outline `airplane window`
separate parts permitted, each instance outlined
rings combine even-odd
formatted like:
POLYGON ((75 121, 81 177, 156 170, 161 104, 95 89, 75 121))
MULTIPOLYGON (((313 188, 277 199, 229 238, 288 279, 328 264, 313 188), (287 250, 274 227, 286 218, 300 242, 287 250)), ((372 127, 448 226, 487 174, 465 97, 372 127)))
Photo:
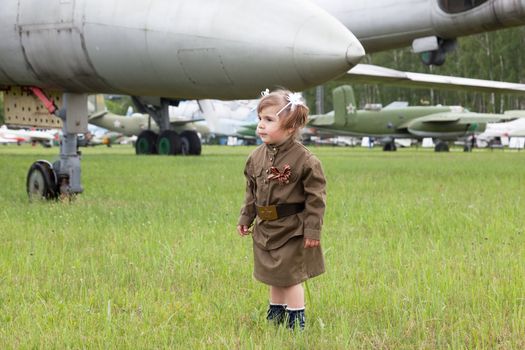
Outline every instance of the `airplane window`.
POLYGON ((438 0, 441 9, 446 12, 452 14, 464 12, 476 7, 484 3, 489 0, 438 0))

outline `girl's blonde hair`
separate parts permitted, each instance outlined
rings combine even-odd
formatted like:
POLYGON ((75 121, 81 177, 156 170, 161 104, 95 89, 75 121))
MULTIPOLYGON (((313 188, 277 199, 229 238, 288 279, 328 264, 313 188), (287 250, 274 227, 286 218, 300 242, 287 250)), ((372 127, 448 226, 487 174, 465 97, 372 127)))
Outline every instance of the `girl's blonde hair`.
POLYGON ((264 95, 259 102, 257 109, 257 113, 260 114, 263 109, 269 107, 278 106, 281 110, 278 114, 281 128, 285 130, 292 129, 295 131, 295 137, 298 138, 300 131, 307 123, 309 112, 309 108, 304 103, 296 104, 292 104, 289 99, 293 94, 291 91, 283 89, 279 89, 264 95))

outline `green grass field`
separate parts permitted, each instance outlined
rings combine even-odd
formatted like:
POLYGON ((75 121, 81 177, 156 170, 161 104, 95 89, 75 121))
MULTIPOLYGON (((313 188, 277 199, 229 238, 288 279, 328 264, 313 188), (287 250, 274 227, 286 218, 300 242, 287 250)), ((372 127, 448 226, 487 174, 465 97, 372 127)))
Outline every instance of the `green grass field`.
POLYGON ((0 349, 21 348, 125 348, 384 349, 525 349, 525 152, 499 151, 453 152, 441 155, 427 150, 402 150, 389 154, 374 149, 312 148, 322 161, 328 180, 328 205, 322 241, 328 273, 308 282, 307 309, 307 332, 295 334, 266 325, 267 288, 252 279, 251 239, 237 237, 235 226, 244 191, 243 165, 251 148, 205 147, 201 157, 136 157, 131 147, 83 149, 83 194, 72 203, 28 203, 25 191, 25 175, 33 160, 55 158, 58 150, 0 145, 0 349))

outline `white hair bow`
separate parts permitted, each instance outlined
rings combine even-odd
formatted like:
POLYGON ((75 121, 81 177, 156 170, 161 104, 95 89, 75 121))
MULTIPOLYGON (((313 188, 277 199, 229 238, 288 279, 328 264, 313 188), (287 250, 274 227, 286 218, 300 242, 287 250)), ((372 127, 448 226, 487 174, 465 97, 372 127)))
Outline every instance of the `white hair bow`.
POLYGON ((305 105, 305 103, 303 102, 301 93, 289 93, 286 98, 289 102, 276 114, 277 116, 286 109, 290 106, 291 106, 291 110, 293 111, 297 105, 305 105))

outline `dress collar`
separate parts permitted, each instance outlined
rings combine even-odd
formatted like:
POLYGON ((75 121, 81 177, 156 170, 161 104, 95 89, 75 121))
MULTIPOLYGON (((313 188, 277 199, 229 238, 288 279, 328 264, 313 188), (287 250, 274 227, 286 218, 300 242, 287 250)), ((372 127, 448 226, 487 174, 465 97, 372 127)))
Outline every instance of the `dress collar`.
POLYGON ((268 150, 272 152, 276 152, 279 151, 283 152, 289 150, 295 143, 295 139, 292 135, 284 141, 278 144, 266 144, 268 150))

